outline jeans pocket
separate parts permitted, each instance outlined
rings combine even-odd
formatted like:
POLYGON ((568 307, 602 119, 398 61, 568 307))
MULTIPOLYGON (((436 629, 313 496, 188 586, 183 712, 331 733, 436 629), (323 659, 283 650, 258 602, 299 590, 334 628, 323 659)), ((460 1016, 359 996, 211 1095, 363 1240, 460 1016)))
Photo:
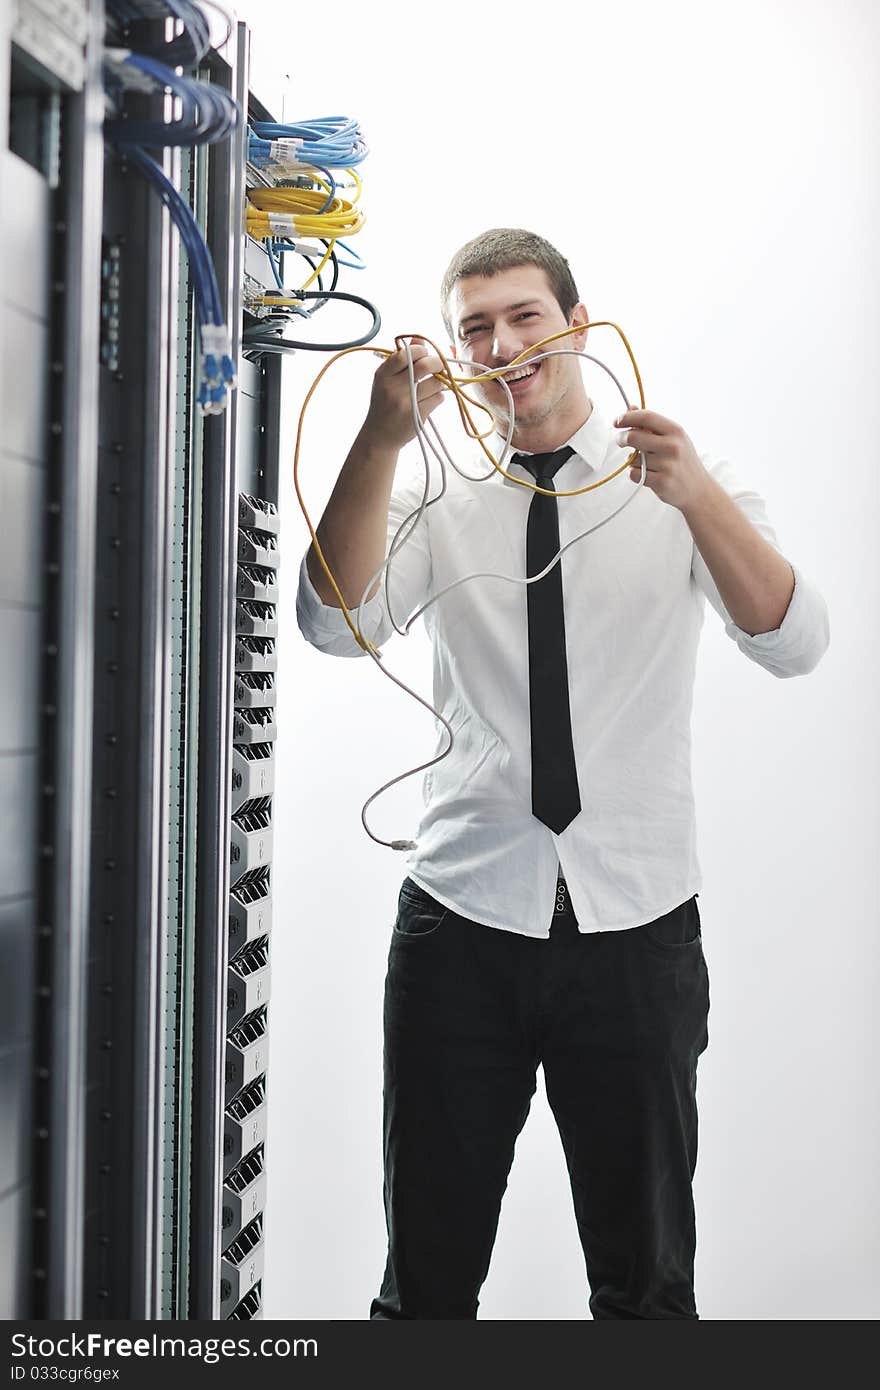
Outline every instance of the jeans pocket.
POLYGON ((449 914, 449 910, 408 877, 401 886, 398 904, 398 910, 393 930, 393 938, 397 940, 414 940, 432 936, 436 934, 449 914))
POLYGON ((701 922, 696 896, 666 914, 642 926, 640 930, 648 941, 664 950, 683 950, 698 945, 701 941, 701 922))

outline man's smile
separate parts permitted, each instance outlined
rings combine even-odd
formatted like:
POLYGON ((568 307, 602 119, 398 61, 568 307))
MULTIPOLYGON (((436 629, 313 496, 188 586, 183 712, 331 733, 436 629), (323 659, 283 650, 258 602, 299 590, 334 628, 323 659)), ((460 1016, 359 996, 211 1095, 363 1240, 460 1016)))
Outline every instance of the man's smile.
MULTIPOLYGON (((529 389, 534 378, 540 373, 543 363, 539 362, 534 364, 524 363, 509 374, 505 374, 504 379, 515 398, 522 395, 529 389)), ((500 391, 504 389, 499 387, 500 391)))

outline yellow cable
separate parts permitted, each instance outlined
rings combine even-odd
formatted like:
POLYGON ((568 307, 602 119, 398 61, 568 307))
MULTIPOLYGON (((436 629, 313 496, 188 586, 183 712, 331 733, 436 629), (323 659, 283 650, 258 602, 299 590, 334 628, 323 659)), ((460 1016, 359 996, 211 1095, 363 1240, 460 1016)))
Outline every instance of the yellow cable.
POLYGON ((336 239, 334 236, 329 242, 324 255, 320 262, 306 281, 299 288, 300 291, 307 289, 319 276, 333 253, 336 243, 336 239))
MULTIPOLYGON (((365 219, 361 212, 354 214, 355 221, 350 225, 337 225, 339 218, 348 216, 362 195, 363 185, 355 170, 351 168, 345 171, 353 176, 355 184, 355 194, 351 202, 336 198, 324 212, 311 217, 311 223, 320 223, 320 229, 308 231, 302 223, 315 207, 321 207, 327 200, 317 195, 317 200, 304 198, 306 194, 316 195, 316 190, 277 188, 269 190, 248 190, 248 199, 255 212, 248 208, 247 232, 256 239, 264 239, 274 234, 267 218, 270 211, 289 211, 292 206, 297 220, 295 231, 322 238, 328 232, 330 242, 321 261, 299 289, 304 290, 317 280, 333 253, 337 239, 342 235, 351 235, 363 226, 365 219), (274 200, 251 197, 257 192, 281 194, 276 206, 268 206, 274 200), (304 204, 303 217, 299 218, 296 212, 297 204, 304 204), (330 219, 324 222, 325 211, 330 219)), ((308 166, 303 166, 308 169, 310 179, 329 195, 330 186, 320 174, 308 166)))
POLYGON ((351 615, 325 558, 310 518, 300 489, 298 473, 301 442, 305 413, 312 396, 325 373, 340 358, 355 352, 372 351, 386 358, 391 355, 391 350, 373 348, 364 346, 343 349, 328 359, 314 380, 304 400, 299 417, 295 446, 293 469, 294 486, 298 501, 310 533, 315 552, 337 598, 350 630, 361 649, 365 651, 369 648, 381 660, 381 654, 376 646, 363 636, 352 620, 351 615))
MULTIPOLYGON (((639 391, 640 406, 644 409, 645 401, 642 380, 628 340, 619 326, 610 321, 597 321, 586 325, 575 325, 545 338, 526 349, 503 368, 481 374, 484 380, 494 379, 504 375, 514 365, 524 360, 543 346, 575 333, 582 332, 585 327, 609 326, 615 329, 621 337, 631 362, 639 391)), ((543 489, 527 480, 514 476, 501 467, 484 442, 484 437, 474 435, 484 452, 496 471, 512 482, 543 495, 560 497, 581 495, 604 485, 624 471, 639 454, 634 450, 619 468, 598 482, 579 489, 567 491, 543 489)), ((450 373, 450 380, 445 383, 449 386, 452 382, 468 384, 475 378, 452 378, 450 373)), ((441 358, 448 374, 448 365, 443 355, 430 340, 426 339, 441 358)), ((438 378, 444 379, 443 374, 437 373, 438 378)))
POLYGON ((364 214, 349 201, 336 196, 326 207, 326 194, 320 189, 284 188, 248 188, 247 230, 256 240, 279 234, 279 229, 272 226, 271 214, 291 217, 293 227, 280 230, 293 231, 303 235, 335 238, 352 235, 361 230, 365 221, 364 214))
MULTIPOLYGON (((516 477, 503 469, 485 443, 486 434, 482 435, 478 432, 468 409, 469 403, 491 414, 487 406, 473 400, 460 388, 473 383, 474 377, 454 377, 444 353, 430 340, 422 335, 403 334, 395 337, 395 349, 384 349, 368 345, 343 349, 329 358, 317 375, 307 393, 299 414, 293 465, 293 478, 296 495, 308 528, 318 560, 336 596, 345 619, 357 643, 365 652, 368 648, 381 660, 381 654, 375 644, 365 637, 355 623, 324 555, 307 510, 299 484, 299 461, 303 428, 306 411, 313 394, 327 370, 339 359, 351 353, 369 351, 386 359, 402 348, 405 338, 420 337, 443 363, 443 371, 433 375, 455 394, 461 418, 470 437, 477 441, 496 470, 511 481, 534 492, 558 497, 577 496, 603 486, 624 471, 639 454, 633 450, 619 468, 599 481, 576 490, 558 491, 540 488, 537 484, 516 477)), ((587 325, 575 325, 545 338, 527 348, 503 368, 488 370, 483 375, 485 379, 494 379, 503 375, 524 358, 547 344, 582 331, 586 327, 610 326, 618 332, 629 356, 637 382, 641 407, 645 407, 644 390, 639 370, 627 338, 619 326, 610 321, 598 321, 587 325)))
POLYGON ((360 199, 363 189, 363 184, 358 174, 354 168, 349 168, 345 171, 351 175, 355 183, 355 193, 353 198, 351 199, 352 205, 356 204, 360 199))

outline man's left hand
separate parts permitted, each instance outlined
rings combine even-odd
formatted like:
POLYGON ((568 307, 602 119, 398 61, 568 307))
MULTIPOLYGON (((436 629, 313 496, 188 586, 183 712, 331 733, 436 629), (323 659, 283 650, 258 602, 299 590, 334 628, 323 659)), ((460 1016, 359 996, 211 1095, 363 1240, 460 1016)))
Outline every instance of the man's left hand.
MULTIPOLYGON (((694 505, 711 485, 711 480, 690 439, 679 424, 653 411, 642 409, 631 409, 621 414, 613 423, 621 429, 620 446, 636 450, 644 455, 646 467, 645 486, 653 490, 662 501, 683 511, 694 505)), ((638 481, 641 476, 641 459, 630 470, 631 480, 638 481)))

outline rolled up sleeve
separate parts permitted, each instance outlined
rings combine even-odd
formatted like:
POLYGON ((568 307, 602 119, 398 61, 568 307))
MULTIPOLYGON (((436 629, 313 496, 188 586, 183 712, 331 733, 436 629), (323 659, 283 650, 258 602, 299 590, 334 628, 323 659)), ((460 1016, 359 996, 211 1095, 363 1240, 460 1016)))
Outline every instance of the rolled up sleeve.
MULTIPOLYGON (((692 566, 693 578, 724 623, 726 633, 746 656, 780 679, 808 673, 814 669, 827 649, 830 641, 830 626, 828 610, 824 598, 798 567, 789 559, 794 577, 794 590, 785 614, 778 628, 764 633, 749 634, 735 624, 725 606, 709 570, 695 545, 692 566)), ((726 459, 713 464, 704 458, 707 469, 738 505, 766 541, 782 554, 775 530, 768 517, 765 501, 758 493, 742 486, 726 459)))

